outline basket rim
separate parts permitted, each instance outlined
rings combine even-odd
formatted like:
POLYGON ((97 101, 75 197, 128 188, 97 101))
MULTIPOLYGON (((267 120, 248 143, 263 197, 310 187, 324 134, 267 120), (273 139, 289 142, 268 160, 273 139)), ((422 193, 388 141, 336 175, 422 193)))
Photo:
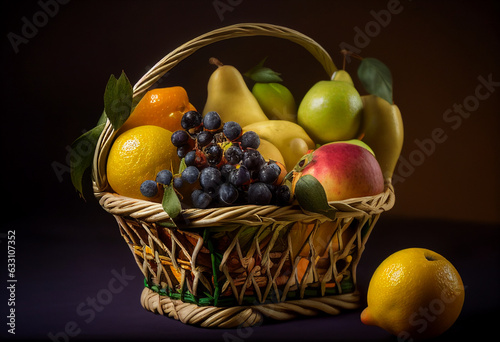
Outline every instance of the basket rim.
MULTIPOLYGON (((243 224, 250 225, 261 224, 265 222, 280 222, 284 223, 300 221, 305 222, 317 220, 325 221, 330 219, 319 213, 311 212, 303 209, 297 204, 293 203, 287 206, 267 205, 253 205, 253 204, 202 209, 194 208, 183 208, 180 215, 189 224, 183 224, 181 228, 195 228, 208 227, 216 225, 243 224)), ((127 197, 108 191, 98 191, 94 181, 94 194, 103 208, 111 214, 124 217, 129 217, 151 223, 159 223, 172 220, 164 210, 161 203, 127 197)), ((394 186, 387 182, 384 191, 376 195, 351 198, 340 201, 330 201, 329 205, 337 210, 336 218, 355 217, 361 217, 378 214, 389 210, 394 206, 395 200, 394 186)))

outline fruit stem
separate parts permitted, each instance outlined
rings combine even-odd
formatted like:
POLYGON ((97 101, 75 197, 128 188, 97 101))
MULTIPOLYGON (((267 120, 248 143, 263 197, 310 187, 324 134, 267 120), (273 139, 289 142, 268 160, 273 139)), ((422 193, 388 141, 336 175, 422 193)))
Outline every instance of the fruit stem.
POLYGON ((215 66, 220 67, 224 65, 221 61, 214 57, 212 57, 209 59, 209 63, 213 65, 217 65, 215 66))
MULTIPOLYGON (((184 199, 184 198, 180 191, 178 191, 174 186, 174 191, 181 201, 184 199)), ((166 187, 165 185, 165 191, 166 189, 167 185, 166 187)))
POLYGON ((361 55, 356 54, 353 52, 346 49, 342 49, 340 52, 342 53, 344 57, 343 62, 343 70, 345 70, 346 55, 347 56, 351 56, 361 61, 362 59, 363 61, 363 57, 359 56, 361 55))
POLYGON ((425 256, 426 260, 431 261, 435 261, 436 259, 432 256, 426 254, 425 256))

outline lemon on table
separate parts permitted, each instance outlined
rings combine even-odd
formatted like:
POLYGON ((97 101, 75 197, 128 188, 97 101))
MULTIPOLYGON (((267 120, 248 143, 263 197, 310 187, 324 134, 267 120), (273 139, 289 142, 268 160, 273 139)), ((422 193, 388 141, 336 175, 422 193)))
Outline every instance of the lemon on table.
POLYGON ((180 161, 177 155, 177 149, 171 142, 171 132, 158 126, 146 125, 130 129, 118 136, 111 148, 108 156, 107 167, 107 176, 109 184, 115 192, 121 195, 138 199, 161 201, 162 191, 154 198, 148 198, 142 195, 140 191, 140 187, 143 182, 147 180, 155 180, 157 172, 165 169, 177 172, 180 161))
POLYGON ((381 263, 375 271, 370 281, 367 296, 368 307, 361 314, 361 321, 365 324, 378 326, 404 340, 411 338, 425 338, 438 336, 452 326, 460 314, 464 300, 464 287, 459 273, 449 261, 439 254, 430 250, 421 248, 409 248, 397 252, 391 255, 381 263))

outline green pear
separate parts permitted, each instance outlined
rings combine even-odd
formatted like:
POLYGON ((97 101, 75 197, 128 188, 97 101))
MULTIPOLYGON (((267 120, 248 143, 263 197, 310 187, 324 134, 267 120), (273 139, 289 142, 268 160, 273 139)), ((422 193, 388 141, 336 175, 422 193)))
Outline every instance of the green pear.
POLYGON ((340 81, 344 81, 354 85, 352 79, 349 74, 349 73, 344 70, 336 70, 333 74, 331 78, 331 80, 340 81))
POLYGON ((252 89, 252 93, 255 97, 264 112, 269 119, 285 120, 293 122, 296 122, 297 112, 297 107, 293 96, 289 89, 279 83, 274 82, 272 83, 255 83, 252 89))
POLYGON ((297 121, 300 124, 316 143, 323 144, 335 141, 348 140, 356 138, 360 127, 362 115, 363 103, 359 94, 352 83, 346 81, 334 80, 328 81, 318 81, 306 94, 299 105, 297 121))

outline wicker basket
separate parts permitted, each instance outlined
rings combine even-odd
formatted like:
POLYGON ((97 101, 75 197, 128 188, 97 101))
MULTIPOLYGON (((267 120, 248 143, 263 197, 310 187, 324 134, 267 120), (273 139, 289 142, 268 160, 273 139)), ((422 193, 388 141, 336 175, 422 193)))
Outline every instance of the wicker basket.
MULTIPOLYGON (((116 218, 121 232, 145 278, 145 286, 140 302, 149 311, 174 318, 188 324, 223 328, 255 325, 267 317, 279 320, 286 320, 301 316, 310 316, 324 313, 334 315, 345 309, 356 309, 359 305, 359 295, 356 289, 356 269, 367 240, 381 213, 393 207, 395 199, 392 185, 388 181, 384 192, 379 195, 329 203, 338 210, 334 221, 318 213, 307 212, 295 205, 285 207, 249 205, 207 209, 184 209, 176 228, 166 224, 170 219, 160 204, 121 196, 112 192, 107 182, 105 168, 108 153, 116 133, 108 121, 98 141, 93 166, 93 179, 94 193, 103 208, 116 218)), ((310 52, 323 66, 329 76, 336 69, 328 53, 312 39, 294 30, 267 24, 239 24, 215 30, 194 39, 174 50, 157 63, 134 87, 134 96, 140 96, 164 74, 185 58, 204 46, 230 38, 250 36, 269 36, 286 39, 299 44, 310 52)))

